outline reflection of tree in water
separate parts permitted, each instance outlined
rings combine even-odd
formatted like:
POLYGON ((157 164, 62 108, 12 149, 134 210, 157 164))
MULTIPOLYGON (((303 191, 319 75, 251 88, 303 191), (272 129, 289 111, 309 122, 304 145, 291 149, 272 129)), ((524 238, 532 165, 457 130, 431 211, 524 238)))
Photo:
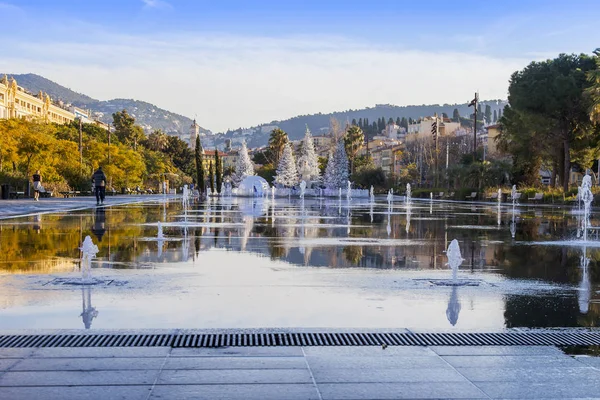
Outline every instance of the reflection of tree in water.
POLYGON ((361 246, 346 246, 343 250, 344 255, 346 260, 350 263, 356 266, 359 266, 361 261, 363 257, 363 247, 361 246))

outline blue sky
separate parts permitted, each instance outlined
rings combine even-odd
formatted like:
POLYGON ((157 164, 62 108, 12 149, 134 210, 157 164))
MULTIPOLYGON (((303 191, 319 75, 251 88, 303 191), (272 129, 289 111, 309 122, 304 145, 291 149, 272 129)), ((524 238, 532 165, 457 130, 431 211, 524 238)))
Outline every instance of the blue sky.
POLYGON ((600 3, 596 1, 415 1, 203 1, 145 0, 66 1, 0 0, 0 14, 4 15, 3 56, 0 60, 0 70, 16 73, 36 72, 73 89, 101 99, 120 97, 140 99, 188 116, 196 116, 203 126, 216 131, 252 125, 302 114, 371 106, 376 103, 409 104, 466 102, 474 90, 479 90, 482 98, 505 98, 510 74, 531 61, 552 57, 561 52, 590 52, 600 45, 600 34, 596 24, 600 17, 600 3))

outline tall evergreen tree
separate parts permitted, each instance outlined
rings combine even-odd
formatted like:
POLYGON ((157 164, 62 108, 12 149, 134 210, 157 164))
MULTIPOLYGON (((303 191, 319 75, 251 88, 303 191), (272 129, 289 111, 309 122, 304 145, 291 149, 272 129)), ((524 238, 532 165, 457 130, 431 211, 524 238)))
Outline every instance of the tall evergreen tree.
POLYGON ((216 189, 217 193, 221 193, 222 187, 223 171, 222 162, 219 156, 219 153, 217 149, 215 149, 215 161, 216 189))
POLYGON ((276 175, 274 181, 276 183, 286 187, 292 187, 298 183, 298 175, 295 161, 291 146, 288 141, 288 143, 286 143, 276 171, 276 175))
POLYGON ((354 160, 358 152, 364 143, 364 136, 362 131, 358 126, 354 126, 349 128, 344 138, 344 143, 346 152, 350 160, 351 172, 354 172, 354 160))
POLYGON ((452 118, 453 122, 459 122, 460 120, 460 114, 457 108, 456 107, 453 111, 453 116, 452 118))
POLYGON ((315 150, 311 133, 307 126, 297 162, 298 167, 297 168, 300 179, 307 181, 314 181, 319 180, 319 170, 318 157, 315 150))
POLYGON ((485 121, 488 123, 490 123, 492 119, 491 105, 487 104, 485 106, 485 113, 484 111, 485 121))
POLYGON ((348 159, 345 147, 345 143, 341 139, 338 143, 334 153, 335 169, 336 185, 336 189, 340 188, 344 189, 347 188, 347 183, 349 176, 349 170, 348 159))
POLYGON ((497 112, 494 108, 493 114, 493 118, 492 122, 495 123, 497 122, 497 112))
POLYGON ((208 176, 209 182, 209 186, 212 194, 213 193, 215 192, 214 178, 216 177, 214 176, 213 163, 211 162, 209 162, 209 172, 208 176))
POLYGON ((201 194, 205 192, 204 170, 203 161, 202 148, 199 135, 196 137, 195 154, 196 171, 197 175, 196 177, 198 189, 201 194))
POLYGON ((408 129, 408 121, 406 117, 402 117, 402 118, 399 125, 402 127, 404 127, 407 131, 408 129))
POLYGON ((378 132, 378 126, 377 122, 373 121, 370 134, 373 135, 377 135, 381 132, 378 132))
POLYGON ((397 117, 395 123, 397 126, 401 126, 401 118, 399 117, 397 117))
POLYGON ((363 123, 363 119, 361 118, 359 118, 358 125, 360 127, 362 128, 360 129, 364 129, 363 123))
POLYGON ((323 181, 324 184, 327 189, 334 189, 337 181, 335 167, 334 153, 333 150, 330 150, 328 157, 325 171, 323 181))
POLYGON ((393 125, 394 123, 394 121, 392 117, 389 117, 388 122, 387 120, 387 125, 393 125))
POLYGON ((351 125, 356 126, 357 126, 357 122, 356 119, 352 119, 351 125))
POLYGON ((233 184, 237 187, 245 177, 254 175, 254 165, 250 159, 245 141, 244 141, 240 150, 239 153, 235 168, 235 172, 232 177, 233 184))

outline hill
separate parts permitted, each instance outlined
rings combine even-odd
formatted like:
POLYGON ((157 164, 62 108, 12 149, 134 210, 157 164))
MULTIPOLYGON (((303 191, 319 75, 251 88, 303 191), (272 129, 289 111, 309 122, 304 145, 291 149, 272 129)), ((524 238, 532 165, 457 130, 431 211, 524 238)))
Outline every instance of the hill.
MULTIPOLYGON (((142 126, 148 134, 155 129, 161 129, 168 133, 187 133, 189 126, 193 123, 190 118, 160 108, 152 104, 142 101, 130 99, 116 99, 105 101, 101 101, 79 93, 41 76, 29 73, 30 74, 6 74, 10 77, 14 77, 17 81, 18 85, 33 93, 41 91, 49 94, 53 100, 61 100, 65 103, 90 110, 98 116, 103 122, 112 123, 112 113, 125 109, 136 118, 136 122, 142 126)), ((209 130, 201 128, 202 133, 211 134, 209 130)))
MULTIPOLYGON (((446 113, 451 119, 454 109, 458 109, 461 117, 469 118, 474 109, 468 107, 468 102, 463 104, 421 105, 400 106, 379 104, 374 107, 330 113, 322 113, 307 115, 303 115, 284 120, 274 121, 244 130, 255 132, 245 137, 251 147, 258 147, 266 145, 268 141, 269 132, 262 132, 261 127, 275 125, 287 132, 290 140, 298 140, 303 138, 307 125, 314 135, 319 135, 327 132, 332 117, 337 119, 342 125, 355 119, 356 120, 368 118, 371 123, 382 117, 387 121, 390 117, 395 120, 399 117, 418 119, 422 117, 446 113)), ((484 100, 479 103, 481 110, 485 110, 485 106, 489 105, 492 112, 502 110, 507 103, 505 100, 484 100)), ((241 136, 242 129, 227 132, 225 136, 229 138, 241 136)))

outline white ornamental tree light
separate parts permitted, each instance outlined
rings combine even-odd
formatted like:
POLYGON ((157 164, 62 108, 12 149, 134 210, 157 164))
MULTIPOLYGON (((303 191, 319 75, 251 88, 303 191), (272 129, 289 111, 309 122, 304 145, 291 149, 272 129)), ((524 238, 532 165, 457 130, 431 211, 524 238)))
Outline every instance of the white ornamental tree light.
POLYGON ((312 136, 307 125, 305 135, 300 153, 297 163, 300 179, 308 182, 313 181, 318 181, 320 177, 320 174, 317 155, 315 150, 312 136))
POLYGON ((245 141, 244 141, 240 150, 239 155, 235 168, 235 172, 232 177, 232 180, 235 186, 237 187, 245 177, 255 175, 254 170, 254 165, 250 159, 245 141))
POLYGON ((347 186, 349 177, 349 164, 343 140, 339 140, 335 150, 333 159, 335 163, 335 178, 334 180, 336 189, 340 188, 344 190, 347 186))
POLYGON ((275 183, 282 185, 286 187, 292 187, 298 183, 298 174, 294 157, 291 146, 288 141, 285 146, 276 171, 275 183))

